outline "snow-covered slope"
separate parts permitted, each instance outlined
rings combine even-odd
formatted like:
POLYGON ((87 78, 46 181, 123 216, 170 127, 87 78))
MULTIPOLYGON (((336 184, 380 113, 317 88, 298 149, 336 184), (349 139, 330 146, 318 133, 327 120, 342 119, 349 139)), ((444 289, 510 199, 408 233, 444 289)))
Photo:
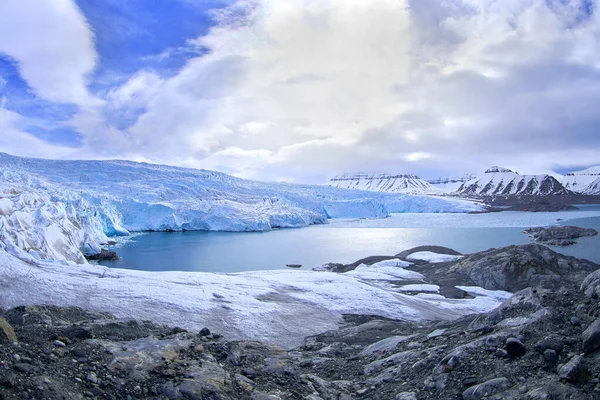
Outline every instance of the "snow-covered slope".
POLYGON ((566 195, 571 193, 564 188, 560 182, 550 175, 521 175, 508 169, 494 166, 488 169, 482 175, 462 184, 458 189, 457 193, 465 195, 566 195))
POLYGON ((594 166, 584 170, 571 172, 566 174, 561 181, 563 185, 566 188, 575 192, 586 194, 600 194, 600 166, 594 166))
POLYGON ((329 182, 329 186, 340 188, 395 193, 431 193, 437 191, 427 182, 414 175, 404 174, 374 174, 358 173, 353 175, 345 174, 334 177, 329 182))
POLYGON ((132 231, 165 230, 265 231, 278 227, 299 227, 311 224, 326 223, 328 218, 386 217, 391 212, 464 212, 481 210, 482 206, 471 202, 425 196, 415 196, 346 190, 329 187, 248 181, 217 172, 122 161, 61 161, 19 158, 0 153, 0 247, 27 262, 43 259, 70 261, 84 263, 83 253, 96 253, 108 236, 127 235, 132 231))
POLYGON ((476 178, 476 174, 469 173, 459 177, 452 177, 440 178, 432 180, 428 180, 428 183, 435 188, 443 192, 447 193, 451 193, 455 192, 460 188, 462 184, 476 178))
POLYGON ((583 194, 594 195, 600 195, 600 177, 595 180, 587 185, 582 191, 583 194))

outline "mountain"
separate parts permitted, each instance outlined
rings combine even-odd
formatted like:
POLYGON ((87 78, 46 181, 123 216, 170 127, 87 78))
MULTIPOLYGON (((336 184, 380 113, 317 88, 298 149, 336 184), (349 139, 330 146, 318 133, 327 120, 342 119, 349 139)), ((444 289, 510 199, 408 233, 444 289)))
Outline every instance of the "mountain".
POLYGON ((472 173, 468 173, 464 175, 459 177, 449 177, 443 178, 441 177, 437 179, 426 181, 434 187, 444 192, 449 193, 456 192, 460 187, 464 183, 477 177, 472 173))
POLYGON ((573 193, 566 189, 560 182, 550 175, 521 175, 509 169, 495 166, 485 171, 482 175, 462 184, 458 189, 457 193, 465 195, 568 195, 573 193))
POLYGON ((569 172, 563 177, 561 181, 564 187, 575 192, 586 194, 600 194, 600 166, 595 166, 579 171, 569 172))
POLYGON ((340 188, 373 191, 378 192, 401 193, 429 193, 436 192, 436 188, 432 186, 426 181, 414 175, 406 174, 374 174, 358 173, 353 175, 344 174, 333 178, 329 181, 329 186, 340 188))

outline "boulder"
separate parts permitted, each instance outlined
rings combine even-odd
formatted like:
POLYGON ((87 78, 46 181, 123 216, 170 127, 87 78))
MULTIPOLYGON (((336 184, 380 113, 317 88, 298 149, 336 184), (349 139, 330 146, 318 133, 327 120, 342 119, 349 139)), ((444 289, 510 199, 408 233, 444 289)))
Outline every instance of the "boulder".
POLYGON ((492 379, 467 389, 461 394, 465 400, 477 400, 489 397, 507 390, 510 386, 508 379, 503 377, 492 379))
POLYGON ((584 383, 589 379, 590 372, 585 362, 584 358, 580 355, 576 355, 564 365, 560 368, 558 372, 560 378, 573 383, 584 383))
POLYGON ((582 283, 580 288, 584 293, 588 297, 592 298, 596 298, 600 297, 600 269, 593 272, 586 276, 582 283))
POLYGON ((527 350, 524 344, 519 340, 517 338, 511 337, 506 340, 505 349, 510 356, 514 357, 518 357, 523 356, 526 352, 527 350))
POLYGON ((448 275, 459 274, 466 275, 477 285, 490 290, 504 290, 514 292, 530 287, 545 287, 553 290, 567 282, 575 282, 581 279, 586 275, 600 267, 596 264, 590 261, 562 255, 545 246, 537 244, 527 244, 529 245, 510 246, 498 249, 492 249, 467 256, 448 269, 448 275))
POLYGON ((600 347, 600 319, 595 320, 582 334, 583 350, 586 354, 592 353, 600 347))
POLYGON ((116 252, 105 250, 107 249, 101 249, 100 253, 92 254, 85 257, 89 260, 104 261, 113 261, 118 260, 118 256, 117 256, 116 252))

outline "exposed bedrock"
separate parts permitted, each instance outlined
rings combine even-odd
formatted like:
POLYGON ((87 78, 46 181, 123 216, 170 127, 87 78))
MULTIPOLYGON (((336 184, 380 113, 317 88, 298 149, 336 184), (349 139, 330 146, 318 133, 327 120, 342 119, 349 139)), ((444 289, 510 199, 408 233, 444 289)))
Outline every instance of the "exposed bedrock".
POLYGON ((559 227, 550 227, 546 228, 542 227, 537 227, 525 229, 523 232, 531 236, 534 241, 555 246, 568 246, 576 243, 575 239, 597 235, 599 232, 592 228, 582 228, 575 226, 563 226, 559 227))

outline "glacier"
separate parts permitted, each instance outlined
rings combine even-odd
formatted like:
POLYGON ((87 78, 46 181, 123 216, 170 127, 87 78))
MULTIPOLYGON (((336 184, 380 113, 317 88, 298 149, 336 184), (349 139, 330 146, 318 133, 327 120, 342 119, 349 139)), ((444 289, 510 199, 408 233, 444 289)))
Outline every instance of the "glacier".
POLYGON ((112 269, 87 262, 85 255, 97 253, 112 237, 129 235, 135 231, 168 230, 260 231, 327 223, 330 218, 385 218, 392 212, 459 212, 482 211, 485 207, 475 202, 437 197, 402 195, 340 189, 323 186, 257 182, 235 178, 222 173, 123 161, 60 161, 20 158, 0 153, 0 306, 5 309, 19 305, 47 304, 82 307, 90 310, 111 312, 118 317, 148 319, 173 326, 196 329, 206 326, 233 339, 265 340, 288 347, 300 344, 305 336, 336 328, 342 320, 343 314, 354 313, 376 315, 406 320, 453 319, 469 313, 486 311, 499 305, 505 294, 485 294, 469 299, 448 299, 406 295, 391 287, 385 280, 418 282, 422 276, 403 268, 404 264, 395 261, 362 267, 352 274, 291 270, 259 271, 230 274, 215 273, 155 272, 112 269))
POLYGON ((471 201, 428 196, 416 196, 338 189, 325 186, 259 182, 236 178, 223 173, 125 161, 65 161, 22 158, 0 153, 0 246, 26 262, 44 259, 85 263, 85 255, 97 253, 110 236, 124 236, 141 231, 266 231, 276 228, 288 228, 327 223, 330 218, 387 218, 390 212, 463 212, 482 211, 485 206, 471 201))

